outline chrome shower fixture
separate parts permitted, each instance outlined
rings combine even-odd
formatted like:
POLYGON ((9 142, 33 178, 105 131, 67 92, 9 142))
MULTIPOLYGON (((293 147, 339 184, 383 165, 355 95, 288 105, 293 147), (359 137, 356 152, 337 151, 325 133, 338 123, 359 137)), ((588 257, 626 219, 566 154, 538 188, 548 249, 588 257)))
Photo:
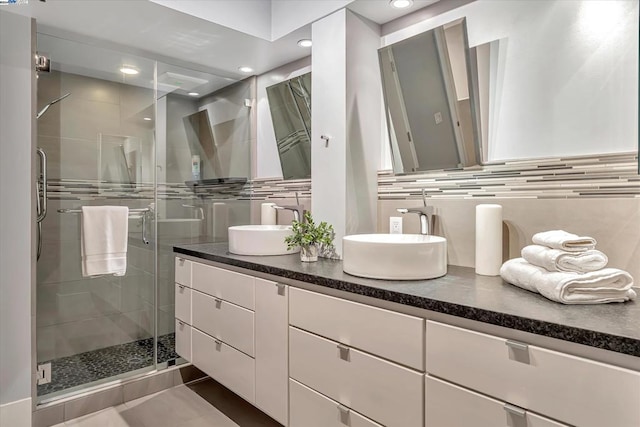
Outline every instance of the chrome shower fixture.
POLYGON ((64 99, 70 95, 70 93, 68 93, 54 100, 48 104, 37 114, 36 118, 39 119, 49 108, 49 107, 58 102, 59 102, 64 99))
POLYGON ((37 54, 36 53, 35 60, 35 68, 36 72, 50 72, 50 62, 49 58, 43 55, 37 54))

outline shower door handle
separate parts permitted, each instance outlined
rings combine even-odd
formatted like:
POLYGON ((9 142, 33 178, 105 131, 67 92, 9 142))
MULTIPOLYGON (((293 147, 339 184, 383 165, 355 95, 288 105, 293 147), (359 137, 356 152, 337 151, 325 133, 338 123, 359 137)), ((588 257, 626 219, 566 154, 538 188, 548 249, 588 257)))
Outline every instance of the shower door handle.
POLYGON ((37 148, 37 153, 40 158, 40 173, 38 178, 36 181, 36 195, 38 199, 37 220, 38 223, 42 222, 46 216, 47 212, 47 158, 46 154, 42 148, 37 148), (42 183, 42 194, 40 194, 39 186, 41 181, 42 183), (42 203, 40 203, 40 198, 42 198, 42 203))

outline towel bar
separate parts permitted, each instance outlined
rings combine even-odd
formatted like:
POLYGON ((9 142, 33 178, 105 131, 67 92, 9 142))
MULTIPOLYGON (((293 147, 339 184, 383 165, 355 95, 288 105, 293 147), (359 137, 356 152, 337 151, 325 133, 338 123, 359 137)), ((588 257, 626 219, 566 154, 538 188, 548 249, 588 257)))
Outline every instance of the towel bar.
MULTIPOLYGON (((143 243, 148 245, 150 243, 146 235, 146 223, 147 213, 151 212, 151 208, 135 208, 133 209, 129 209, 129 215, 139 215, 142 219, 142 239, 143 243)), ((83 210, 79 209, 58 209, 57 212, 62 213, 81 214, 83 210)))

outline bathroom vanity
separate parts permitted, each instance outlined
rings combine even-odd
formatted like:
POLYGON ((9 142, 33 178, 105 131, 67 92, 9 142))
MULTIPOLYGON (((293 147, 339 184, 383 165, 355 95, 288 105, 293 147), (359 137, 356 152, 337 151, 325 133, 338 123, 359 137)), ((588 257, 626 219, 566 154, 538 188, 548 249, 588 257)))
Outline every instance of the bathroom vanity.
POLYGON ((356 426, 440 427, 445 426, 599 426, 634 427, 640 425, 640 306, 634 303, 593 306, 564 306, 501 282, 499 277, 476 276, 472 269, 450 266, 447 276, 429 281, 392 282, 358 278, 343 273, 341 261, 322 260, 311 264, 301 263, 296 255, 261 257, 229 255, 226 244, 201 244, 176 247, 176 343, 178 353, 225 386, 284 425, 305 427, 356 426))

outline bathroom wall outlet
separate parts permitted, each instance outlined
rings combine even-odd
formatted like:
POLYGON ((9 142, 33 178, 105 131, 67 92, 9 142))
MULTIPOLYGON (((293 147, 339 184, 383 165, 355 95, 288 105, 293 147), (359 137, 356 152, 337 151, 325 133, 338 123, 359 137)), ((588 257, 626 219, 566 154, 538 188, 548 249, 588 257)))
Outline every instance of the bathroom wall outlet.
POLYGON ((402 217, 390 217, 390 234, 402 234, 402 217))

